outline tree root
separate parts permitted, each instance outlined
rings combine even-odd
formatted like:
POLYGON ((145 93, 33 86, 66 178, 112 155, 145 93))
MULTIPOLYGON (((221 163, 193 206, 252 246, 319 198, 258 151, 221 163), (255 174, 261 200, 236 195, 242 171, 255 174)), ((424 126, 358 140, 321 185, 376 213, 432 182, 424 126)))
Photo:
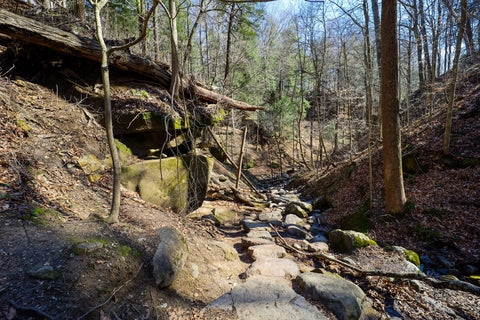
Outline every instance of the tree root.
POLYGON ((310 253, 297 249, 287 244, 285 240, 278 232, 273 225, 270 224, 271 228, 275 231, 282 243, 280 245, 290 250, 309 257, 317 257, 339 264, 360 274, 363 276, 375 276, 399 279, 410 279, 422 281, 435 288, 448 289, 467 292, 475 295, 480 296, 480 287, 467 282, 455 279, 447 279, 440 277, 434 277, 428 276, 421 272, 415 273, 406 273, 388 272, 377 270, 365 270, 351 265, 332 256, 319 251, 310 253))

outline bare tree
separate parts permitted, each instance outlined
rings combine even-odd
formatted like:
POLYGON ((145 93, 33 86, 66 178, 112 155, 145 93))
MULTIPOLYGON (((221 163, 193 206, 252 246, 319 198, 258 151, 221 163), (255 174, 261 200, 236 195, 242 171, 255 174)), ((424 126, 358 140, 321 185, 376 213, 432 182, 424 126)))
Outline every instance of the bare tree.
POLYGON ((401 145, 398 90, 398 55, 397 32, 397 0, 384 0, 382 4, 381 39, 382 54, 380 103, 382 111, 383 154, 384 168, 386 211, 391 213, 398 214, 403 212, 406 200, 403 181, 401 151, 401 145))
POLYGON ((457 39, 455 55, 453 63, 452 72, 452 76, 449 88, 449 98, 447 108, 447 113, 443 146, 443 154, 447 156, 450 152, 450 144, 451 126, 452 120, 453 106, 455 95, 455 91, 459 59, 461 50, 461 45, 467 19, 467 0, 462 0, 461 5, 461 17, 457 39))
POLYGON ((100 44, 102 50, 101 68, 101 72, 104 94, 104 112, 106 132, 108 144, 112 160, 113 172, 113 181, 112 202, 109 217, 105 220, 110 223, 117 223, 120 209, 120 197, 121 165, 114 137, 112 117, 110 82, 109 69, 109 56, 116 50, 124 50, 140 42, 145 37, 147 25, 149 19, 158 4, 158 0, 155 0, 144 21, 143 27, 139 37, 133 41, 123 46, 107 48, 103 36, 101 17, 101 11, 109 0, 88 0, 94 10, 96 26, 96 37, 100 44))

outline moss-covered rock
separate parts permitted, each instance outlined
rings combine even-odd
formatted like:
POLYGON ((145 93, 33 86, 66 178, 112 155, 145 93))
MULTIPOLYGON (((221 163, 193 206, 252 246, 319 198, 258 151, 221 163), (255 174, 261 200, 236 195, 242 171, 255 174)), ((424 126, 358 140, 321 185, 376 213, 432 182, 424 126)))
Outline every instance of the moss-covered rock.
POLYGON ((342 229, 352 230, 363 233, 366 232, 374 227, 374 225, 370 220, 368 217, 366 212, 357 212, 353 214, 348 216, 347 216, 343 219, 342 226, 341 224, 342 229))
POLYGON ((163 207, 170 207, 175 211, 181 213, 190 212, 200 207, 206 195, 207 188, 213 166, 213 158, 208 158, 203 156, 189 155, 181 157, 170 157, 170 158, 150 160, 130 165, 122 168, 122 183, 127 189, 138 192, 143 199, 163 207))
POLYGON ((362 233, 351 230, 346 230, 336 229, 329 232, 329 240, 330 246, 333 250, 341 252, 352 252, 355 248, 359 248, 371 245, 377 245, 375 241, 370 239, 369 237, 362 233))
POLYGON ((389 247, 394 251, 399 252, 405 255, 406 260, 407 260, 412 263, 419 268, 420 268, 420 259, 418 255, 415 251, 407 249, 403 247, 399 246, 391 246, 393 247, 389 247))

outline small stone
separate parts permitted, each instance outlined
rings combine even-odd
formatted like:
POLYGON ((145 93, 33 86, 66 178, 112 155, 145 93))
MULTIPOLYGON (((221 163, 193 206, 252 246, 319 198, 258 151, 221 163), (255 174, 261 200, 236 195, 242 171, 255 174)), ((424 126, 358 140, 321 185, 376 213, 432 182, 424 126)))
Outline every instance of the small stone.
POLYGON ((290 235, 301 238, 305 238, 305 239, 309 240, 313 238, 310 233, 301 227, 296 225, 290 225, 287 227, 287 231, 290 235))
POLYGON ((307 250, 311 252, 316 252, 320 251, 323 252, 327 252, 329 249, 328 244, 324 242, 315 242, 313 243, 309 243, 307 250))
POLYGON ((285 216, 285 220, 284 221, 285 225, 300 225, 305 222, 304 221, 296 215, 293 214, 289 214, 285 216))
POLYGON ((472 275, 477 273, 478 272, 478 268, 474 266, 470 265, 466 265, 462 267, 462 271, 467 275, 472 275))
POLYGON ((43 280, 54 280, 58 278, 60 274, 53 269, 53 267, 46 265, 48 266, 43 266, 35 270, 32 270, 27 273, 31 276, 31 277, 43 280))
POLYGON ((314 243, 317 242, 323 242, 328 243, 328 239, 322 234, 318 234, 313 237, 313 238, 310 242, 314 243))
POLYGON ((272 241, 273 241, 273 237, 271 235, 269 231, 261 230, 254 230, 247 233, 247 235, 248 238, 259 238, 266 239, 272 241))
POLYGON ((293 202, 290 202, 285 208, 285 214, 293 214, 301 218, 305 218, 308 216, 308 212, 304 209, 297 203, 293 202))
POLYGON ((256 222, 251 219, 244 219, 240 221, 241 226, 242 225, 246 232, 249 232, 255 230, 267 231, 271 231, 271 227, 266 223, 262 222, 256 222))
POLYGON ((230 245, 226 243, 219 241, 212 241, 212 245, 213 244, 223 250, 225 257, 226 260, 231 261, 238 259, 238 254, 236 250, 230 245))
POLYGON ((237 213, 234 211, 229 209, 223 208, 214 208, 212 211, 213 215, 222 223, 233 220, 237 218, 237 213))
POLYGON ((275 211, 264 213, 262 213, 258 215, 258 219, 261 221, 282 220, 282 215, 280 210, 275 210, 275 211))
POLYGON ((299 273, 299 268, 295 262, 289 259, 269 258, 264 258, 257 260, 247 269, 246 274, 247 278, 256 275, 268 276, 273 277, 283 277, 291 279, 296 277, 299 273))
POLYGON ((251 246, 261 245, 270 244, 274 244, 273 241, 267 239, 261 238, 255 238, 243 237, 241 238, 242 246, 245 248, 247 248, 251 246))
POLYGON ((91 241, 93 242, 85 242, 77 244, 76 247, 77 250, 83 253, 87 253, 92 252, 103 247, 103 243, 95 241, 91 241))
POLYGON ((282 258, 286 256, 286 252, 284 248, 274 244, 265 244, 267 245, 262 245, 252 246, 248 248, 248 252, 250 256, 254 261, 258 260, 262 258, 282 258))
POLYGON ((438 256, 437 258, 439 262, 440 265, 448 269, 453 269, 455 267, 453 263, 450 260, 443 256, 438 256))
POLYGON ((427 266, 433 266, 434 264, 433 260, 428 256, 427 255, 424 255, 420 256, 420 259, 421 263, 427 266))

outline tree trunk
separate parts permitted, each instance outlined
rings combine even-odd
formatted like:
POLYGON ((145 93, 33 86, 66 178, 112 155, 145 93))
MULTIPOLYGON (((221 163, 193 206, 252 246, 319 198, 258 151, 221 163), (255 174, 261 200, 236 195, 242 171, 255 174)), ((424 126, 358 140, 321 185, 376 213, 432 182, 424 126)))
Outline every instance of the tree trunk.
POLYGON ((379 73, 380 75, 381 65, 381 49, 380 28, 380 20, 379 13, 378 0, 371 0, 374 25, 375 35, 376 51, 377 61, 379 73))
POLYGON ((422 39, 420 33, 420 29, 418 9, 416 2, 416 0, 414 0, 413 9, 413 29, 416 41, 417 49, 418 76, 419 78, 419 88, 422 93, 426 88, 425 82, 424 65, 423 54, 422 39))
POLYGON ((171 45, 171 67, 172 73, 170 87, 170 92, 173 97, 178 97, 179 91, 179 87, 181 86, 180 77, 179 55, 178 42, 177 19, 177 15, 176 0, 169 0, 170 39, 171 45))
POLYGON ((160 41, 160 34, 159 32, 160 24, 159 9, 157 8, 154 13, 154 18, 153 22, 154 22, 153 32, 154 38, 154 58, 156 62, 160 60, 160 53, 159 49, 160 41))
POLYGON ((73 3, 73 11, 74 15, 78 18, 80 22, 84 22, 85 18, 85 0, 74 0, 73 3))
POLYGON ((465 46, 467 50, 467 56, 472 56, 474 51, 473 33, 472 29, 471 20, 469 17, 467 17, 464 29, 464 36, 465 46))
MULTIPOLYGON (((137 0, 137 9, 138 29, 138 34, 139 36, 142 34, 143 24, 144 26, 146 8, 145 7, 145 1, 143 0, 137 0)), ((147 55, 147 51, 146 47, 147 43, 144 39, 141 44, 141 52, 144 57, 147 55)))
POLYGON ((199 7, 199 12, 195 20, 189 35, 184 55, 183 63, 184 69, 185 67, 187 62, 190 58, 190 54, 192 49, 192 45, 193 37, 198 26, 201 18, 205 11, 203 7, 204 3, 204 0, 201 0, 199 7))
POLYGON ((369 21, 369 17, 367 5, 367 0, 363 0, 363 8, 365 21, 364 40, 365 48, 364 52, 365 76, 366 103, 367 115, 367 127, 368 129, 367 136, 369 164, 369 198, 370 208, 372 207, 373 201, 373 173, 371 155, 371 145, 372 121, 373 99, 372 85, 372 81, 373 77, 370 38, 369 21))
POLYGON ((108 50, 103 39, 102 30, 101 18, 100 14, 101 10, 107 1, 103 1, 103 3, 97 4, 99 3, 93 4, 96 26, 96 35, 101 48, 101 72, 104 94, 104 115, 107 139, 110 152, 112 158, 113 174, 113 181, 112 200, 110 212, 107 221, 111 223, 119 223, 120 194, 121 164, 114 138, 112 120, 111 97, 109 74, 108 50))
POLYGON ((381 36, 382 42, 381 88, 380 97, 380 103, 382 111, 383 152, 385 189, 386 211, 391 213, 398 214, 403 212, 406 201, 402 173, 401 142, 399 116, 398 83, 398 56, 397 33, 397 0, 384 0, 382 6, 381 36))
POLYGON ((233 26, 235 15, 235 3, 232 3, 231 6, 228 23, 227 39, 226 48, 225 66, 224 75, 224 84, 225 86, 230 69, 230 62, 231 44, 231 40, 233 31, 233 26))
POLYGON ((432 79, 432 69, 430 56, 429 51, 428 39, 426 29, 426 22, 423 1, 425 0, 418 0, 418 5, 419 5, 418 9, 420 16, 420 32, 421 32, 423 47, 424 45, 425 60, 427 68, 427 78, 428 84, 430 84, 432 79))
POLYGON ((447 108, 447 113, 445 131, 443 145, 443 154, 447 156, 450 152, 450 140, 452 119, 453 107, 455 95, 456 80, 457 76, 458 65, 461 49, 462 40, 465 29, 467 18, 467 0, 462 0, 461 5, 461 9, 462 11, 461 16, 460 27, 457 39, 455 55, 453 63, 452 72, 452 76, 449 88, 449 98, 447 108))

